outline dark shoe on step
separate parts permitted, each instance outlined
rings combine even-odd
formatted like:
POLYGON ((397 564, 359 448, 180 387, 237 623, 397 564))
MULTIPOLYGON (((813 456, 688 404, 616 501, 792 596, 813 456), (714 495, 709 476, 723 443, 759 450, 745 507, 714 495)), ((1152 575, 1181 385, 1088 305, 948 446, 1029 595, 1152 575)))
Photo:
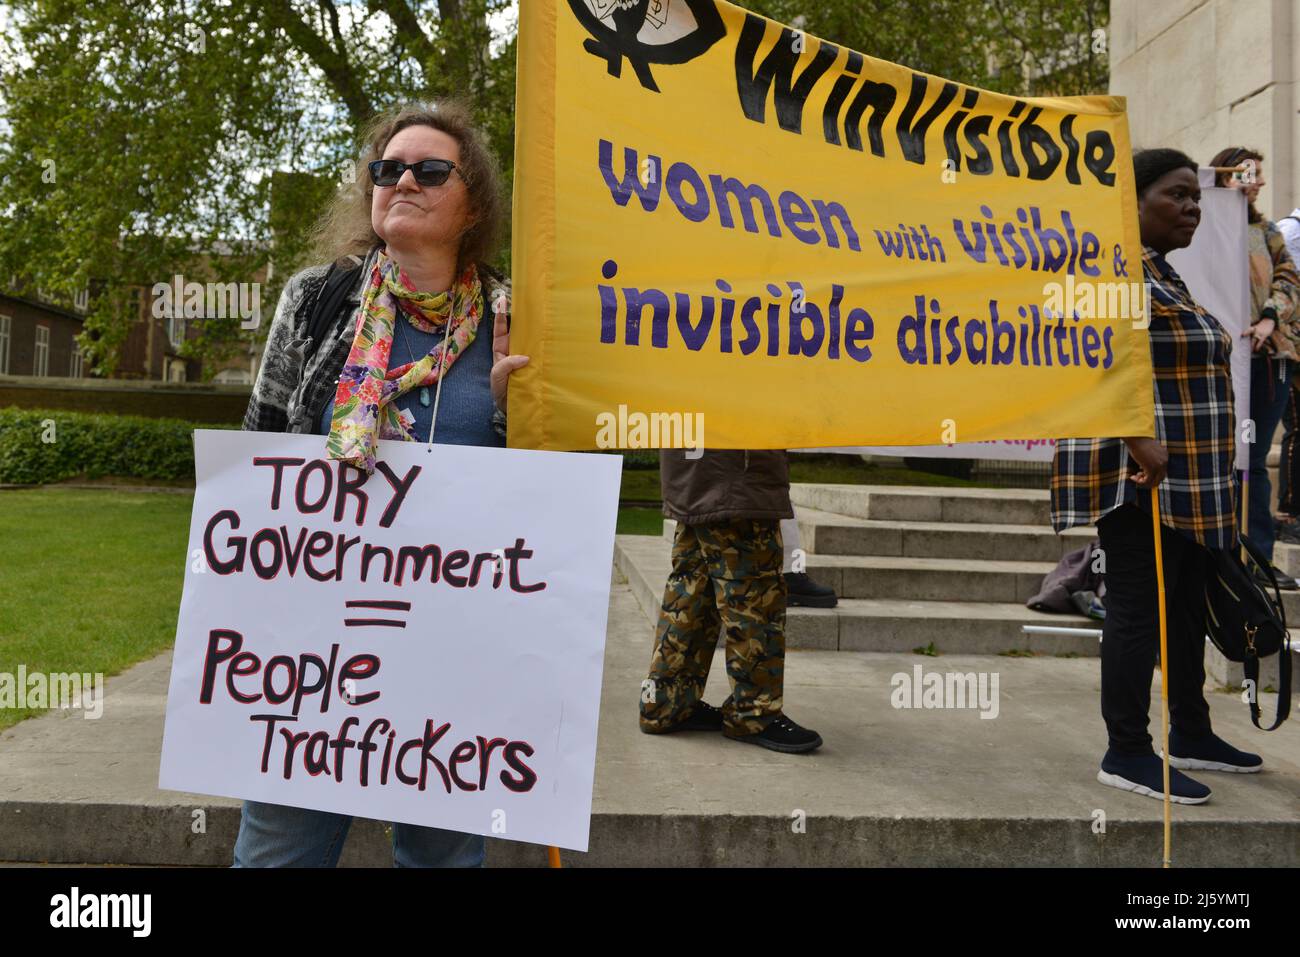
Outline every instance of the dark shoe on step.
MULTIPOLYGON (((1283 572, 1274 565, 1271 570, 1276 578, 1279 590, 1284 591, 1300 590, 1300 586, 1294 577, 1290 576, 1283 572)), ((1251 569, 1256 581, 1271 591, 1272 582, 1262 570, 1252 564, 1251 569)))
POLYGON ((814 750, 822 745, 822 738, 814 731, 801 727, 782 714, 769 723, 761 732, 744 735, 735 735, 724 729, 724 735, 735 740, 755 744, 771 750, 786 753, 801 753, 814 750))
MULTIPOLYGON (((1103 759, 1097 778, 1100 783, 1163 801, 1163 759, 1152 753, 1141 755, 1123 755, 1108 749, 1103 759)), ((1209 788, 1189 778, 1174 767, 1171 758, 1170 779, 1170 799, 1172 803, 1187 804, 1202 804, 1209 799, 1211 792, 1209 788)))
POLYGON ((1275 523, 1275 541, 1291 544, 1300 544, 1300 520, 1294 519, 1287 520, 1277 519, 1275 523))
POLYGON ((680 731, 706 731, 717 732, 722 730, 723 724, 722 711, 698 699, 684 718, 676 724, 659 733, 672 733, 680 731))
POLYGON ((784 577, 788 587, 787 605, 793 607, 833 608, 838 604, 838 598, 833 588, 817 584, 807 573, 785 573, 784 577))
POLYGON ((1262 769, 1262 759, 1259 755, 1238 750, 1212 733, 1203 737, 1195 738, 1183 735, 1173 728, 1170 733, 1170 767, 1188 770, 1209 770, 1242 773, 1255 773, 1262 769))

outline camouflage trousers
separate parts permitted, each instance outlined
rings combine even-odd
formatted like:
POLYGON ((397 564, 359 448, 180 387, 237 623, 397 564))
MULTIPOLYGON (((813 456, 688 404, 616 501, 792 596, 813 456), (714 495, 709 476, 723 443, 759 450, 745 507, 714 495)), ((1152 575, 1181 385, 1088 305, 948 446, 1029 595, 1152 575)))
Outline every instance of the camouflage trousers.
POLYGON ((722 707, 725 734, 740 735, 761 732, 782 710, 787 585, 782 574, 783 549, 778 521, 745 519, 698 525, 677 524, 672 553, 672 570, 667 580, 648 679, 642 685, 640 720, 642 730, 651 733, 665 731, 684 718, 703 693, 720 629, 725 637, 726 668, 732 691, 722 707))

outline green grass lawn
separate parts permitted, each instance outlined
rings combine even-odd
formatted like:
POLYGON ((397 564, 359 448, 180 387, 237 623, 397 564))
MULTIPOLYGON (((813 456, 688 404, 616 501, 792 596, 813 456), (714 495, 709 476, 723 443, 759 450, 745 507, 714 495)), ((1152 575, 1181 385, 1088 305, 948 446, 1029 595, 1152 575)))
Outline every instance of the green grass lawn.
POLYGON ((662 532, 664 516, 660 508, 656 507, 624 507, 619 508, 616 534, 653 535, 659 536, 662 532))
MULTIPOLYGON (((20 663, 31 673, 69 672, 115 674, 172 646, 181 594, 192 494, 47 489, 0 492, 0 578, 0 671, 15 673, 20 663)), ((36 713, 31 709, 0 709, 0 730, 36 713)))
POLYGON ((790 456, 791 482, 801 483, 855 484, 897 486, 974 487, 977 483, 967 480, 908 469, 900 466, 889 466, 864 462, 856 456, 831 454, 820 457, 798 455, 790 456))

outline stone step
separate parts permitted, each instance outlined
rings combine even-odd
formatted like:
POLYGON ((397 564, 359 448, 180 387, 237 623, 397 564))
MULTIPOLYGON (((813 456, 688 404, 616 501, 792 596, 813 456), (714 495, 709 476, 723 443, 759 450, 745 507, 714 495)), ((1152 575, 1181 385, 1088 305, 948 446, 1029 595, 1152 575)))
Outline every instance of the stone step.
MULTIPOLYGON (((1026 635, 1021 628, 1026 624, 1097 629, 1100 624, 1079 616, 1037 613, 1018 603, 843 598, 835 609, 788 608, 787 613, 787 647, 841 651, 906 652, 932 645, 937 653, 998 655, 1010 652, 1031 652, 1036 655, 1096 656, 1099 652, 1098 639, 1091 635, 1026 635)), ((616 536, 615 565, 627 580, 649 623, 657 623, 665 582, 670 570, 670 550, 662 539, 651 536, 616 536)))
POLYGON ((1295 576, 1300 576, 1300 546, 1276 541, 1274 548, 1274 564, 1285 573, 1295 576))
MULTIPOLYGON (((1058 535, 1048 526, 867 520, 800 506, 796 508, 802 547, 806 553, 823 555, 933 558, 960 560, 1045 563, 1054 566, 1064 554, 1081 548, 1097 536, 1093 527, 1072 528, 1058 535)), ((664 519, 662 537, 671 542, 676 522, 664 519)))
POLYGON ((1300 591, 1282 591, 1283 607, 1289 628, 1300 625, 1300 591))
POLYGON ((916 486, 876 486, 841 484, 815 484, 793 483, 791 487, 791 499, 794 505, 856 518, 881 521, 1029 525, 1050 527, 1049 494, 1046 490, 1022 489, 953 488, 916 486))
MULTIPOLYGON (((835 589, 838 595, 846 598, 972 601, 1024 602, 1037 593, 1043 577, 1055 567, 1057 561, 1026 561, 896 555, 826 554, 808 549, 808 540, 806 536, 802 540, 806 552, 806 571, 817 581, 835 589)), ((671 543, 676 523, 665 519, 662 538, 671 543)), ((811 524, 820 516, 802 507, 797 513, 811 524)), ((1074 542, 1075 533, 1070 536, 1070 551, 1086 543, 1082 536, 1074 542)), ((859 527, 875 528, 878 541, 885 535, 878 526, 859 522, 859 527)), ((822 541, 837 533, 826 532, 822 541)), ((895 526, 915 523, 891 523, 895 526)), ((897 546, 891 540, 890 551, 897 546)))
POLYGON ((1037 593, 1043 579, 1055 566, 1053 562, 1002 561, 894 556, 856 556, 813 553, 807 556, 805 570, 814 581, 834 589, 839 597, 853 599, 1023 603, 1037 593))
POLYGON ((1082 547, 1095 538, 1095 529, 1088 527, 1069 529, 1059 536, 1046 525, 886 521, 860 519, 809 508, 800 508, 797 512, 802 545, 806 552, 827 555, 862 555, 1057 563, 1064 554, 1082 547))

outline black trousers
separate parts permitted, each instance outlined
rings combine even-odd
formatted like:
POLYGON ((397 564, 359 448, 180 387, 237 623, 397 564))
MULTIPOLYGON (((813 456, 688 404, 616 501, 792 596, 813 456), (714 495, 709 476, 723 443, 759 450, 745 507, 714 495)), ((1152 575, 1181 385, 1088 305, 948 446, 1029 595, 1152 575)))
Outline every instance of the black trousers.
POLYGON ((1300 476, 1300 438, 1297 434, 1300 418, 1297 414, 1300 409, 1300 364, 1296 364, 1297 371, 1291 376, 1288 399, 1282 419, 1284 430, 1279 467, 1279 493, 1278 510, 1287 515, 1300 515, 1300 488, 1296 488, 1300 476))
MULTIPOLYGON (((1153 750, 1148 724, 1153 676, 1159 650, 1158 593, 1151 515, 1130 504, 1106 514, 1097 525, 1105 562, 1105 617, 1101 653, 1101 708, 1112 750, 1129 754, 1151 754, 1153 750)), ((1163 525, 1161 538, 1166 592, 1170 727, 1191 736, 1202 736, 1211 730, 1208 704, 1204 696, 1205 610, 1204 589, 1211 553, 1191 539, 1163 525)))

